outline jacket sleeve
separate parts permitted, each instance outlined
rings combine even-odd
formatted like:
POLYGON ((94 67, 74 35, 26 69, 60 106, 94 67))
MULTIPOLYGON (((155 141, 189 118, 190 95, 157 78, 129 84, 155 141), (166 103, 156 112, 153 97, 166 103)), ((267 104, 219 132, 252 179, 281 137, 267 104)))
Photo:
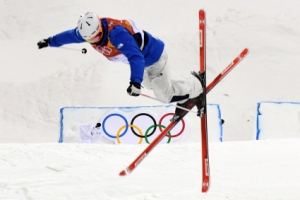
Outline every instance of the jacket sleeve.
POLYGON ((115 26, 109 33, 109 38, 111 42, 115 47, 118 50, 124 55, 126 56, 129 62, 131 70, 131 74, 130 79, 133 82, 141 83, 143 80, 144 71, 145 63, 144 57, 139 48, 136 42, 131 34, 128 30, 121 26, 115 26))
POLYGON ((49 46, 52 47, 59 47, 66 44, 77 43, 87 42, 81 37, 81 35, 79 33, 77 28, 73 28, 75 29, 68 30, 60 33, 51 37, 49 37, 49 46))

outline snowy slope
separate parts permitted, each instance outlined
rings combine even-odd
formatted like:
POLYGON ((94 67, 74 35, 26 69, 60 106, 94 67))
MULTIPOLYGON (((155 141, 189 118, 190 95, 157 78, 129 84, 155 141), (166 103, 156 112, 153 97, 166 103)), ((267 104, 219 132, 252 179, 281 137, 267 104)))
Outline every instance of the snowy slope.
POLYGON ((118 173, 136 156, 144 149, 145 145, 133 146, 125 145, 117 148, 111 145, 39 144, 4 144, 0 146, 0 164, 1 168, 0 193, 0 200, 15 199, 50 200, 54 199, 61 200, 87 199, 114 200, 118 199, 123 200, 180 200, 184 199, 193 200, 200 199, 211 200, 228 199, 239 200, 243 199, 250 200, 257 199, 261 200, 288 199, 296 200, 300 198, 300 175, 298 171, 300 162, 299 145, 299 139, 295 140, 274 140, 253 142, 249 141, 217 143, 211 143, 210 147, 212 184, 209 191, 206 195, 201 194, 201 148, 199 144, 193 143, 188 145, 184 144, 162 145, 157 147, 141 165, 129 177, 119 177, 118 173))

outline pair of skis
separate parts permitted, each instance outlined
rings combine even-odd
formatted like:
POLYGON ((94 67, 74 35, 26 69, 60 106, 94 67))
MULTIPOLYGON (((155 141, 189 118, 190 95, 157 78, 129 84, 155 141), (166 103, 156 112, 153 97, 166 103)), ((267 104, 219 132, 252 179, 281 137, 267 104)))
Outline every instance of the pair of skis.
MULTIPOLYGON (((204 74, 204 82, 203 91, 205 104, 203 112, 201 118, 201 128, 202 150, 202 192, 205 193, 209 190, 210 182, 210 168, 209 163, 208 144, 207 121, 206 106, 207 108, 206 99, 206 94, 224 78, 248 53, 248 49, 246 48, 226 67, 224 71, 223 71, 206 87, 206 19, 204 10, 199 10, 199 29, 200 51, 200 72, 204 74)), ((130 174, 148 155, 166 135, 170 131, 175 127, 177 123, 181 121, 188 112, 186 109, 179 118, 174 121, 170 122, 170 123, 155 139, 131 164, 119 173, 120 176, 124 176, 130 174)), ((194 103, 191 103, 187 109, 191 110, 195 105, 194 103)))

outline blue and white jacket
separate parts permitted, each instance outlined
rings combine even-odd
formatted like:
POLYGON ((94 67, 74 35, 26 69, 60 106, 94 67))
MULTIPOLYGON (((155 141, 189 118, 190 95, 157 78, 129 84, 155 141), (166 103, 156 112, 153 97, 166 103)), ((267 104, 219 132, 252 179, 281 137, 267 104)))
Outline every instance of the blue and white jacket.
MULTIPOLYGON (((131 71, 130 81, 140 83, 143 81, 144 68, 154 64, 159 60, 163 51, 164 47, 164 43, 160 40, 154 37, 149 33, 141 29, 131 20, 119 20, 108 18, 101 18, 100 20, 102 25, 103 35, 99 43, 95 44, 91 44, 95 50, 96 50, 106 57, 111 61, 128 63, 130 65, 131 71)), ((75 29, 68 30, 53 36, 49 38, 49 47, 59 47, 66 44, 86 42, 80 34, 77 28, 73 28, 75 29)))

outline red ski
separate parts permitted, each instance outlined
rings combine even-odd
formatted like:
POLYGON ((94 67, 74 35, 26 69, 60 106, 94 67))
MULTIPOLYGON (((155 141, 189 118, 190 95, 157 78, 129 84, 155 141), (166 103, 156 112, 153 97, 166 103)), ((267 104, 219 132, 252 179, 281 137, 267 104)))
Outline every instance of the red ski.
POLYGON ((204 87, 203 95, 204 107, 203 114, 201 117, 201 133, 202 155, 202 192, 204 193, 208 192, 210 185, 210 171, 209 160, 208 141, 207 118, 207 111, 206 113, 207 107, 206 94, 227 74, 246 56, 248 52, 247 48, 242 51, 239 56, 234 59, 232 63, 227 66, 224 71, 217 76, 207 87, 206 84, 206 18, 204 10, 199 10, 199 26, 200 56, 200 71, 204 76, 204 87))
MULTIPOLYGON (((202 146, 202 171, 203 177, 202 188, 202 192, 207 192, 209 188, 210 184, 209 164, 208 149, 207 123, 206 116, 206 106, 205 109, 205 114, 201 118, 201 124, 202 146)), ((151 144, 149 144, 145 150, 127 167, 118 174, 121 176, 125 176, 131 173, 148 155, 155 147, 165 136, 168 132, 172 130, 175 125, 189 112, 185 111, 179 118, 169 124, 155 139, 151 144)), ((205 32, 205 13, 202 9, 199 12, 199 27, 200 31, 199 35, 200 43, 200 71, 205 73, 205 47, 206 43, 205 32)), ((248 49, 246 47, 226 68, 226 69, 217 76, 208 86, 204 88, 205 95, 225 77, 248 53, 248 49)), ((191 110, 196 104, 191 103, 187 108, 191 110)), ((205 101, 206 103, 206 96, 205 101)))
POLYGON ((202 115, 200 120, 201 122, 201 134, 202 154, 202 192, 205 193, 209 190, 210 182, 210 170, 209 161, 208 146, 208 142, 207 121, 207 108, 206 93, 207 95, 206 88, 206 21, 205 14, 204 10, 200 10, 199 13, 199 27, 200 53, 200 71, 203 75, 204 80, 203 87, 203 94, 204 94, 202 98, 203 106, 204 104, 202 115))
POLYGON ((248 50, 246 47, 232 62, 214 79, 206 88, 207 93, 209 91, 215 86, 216 86, 218 82, 219 82, 234 68, 239 62, 243 60, 243 58, 248 54, 248 50))

